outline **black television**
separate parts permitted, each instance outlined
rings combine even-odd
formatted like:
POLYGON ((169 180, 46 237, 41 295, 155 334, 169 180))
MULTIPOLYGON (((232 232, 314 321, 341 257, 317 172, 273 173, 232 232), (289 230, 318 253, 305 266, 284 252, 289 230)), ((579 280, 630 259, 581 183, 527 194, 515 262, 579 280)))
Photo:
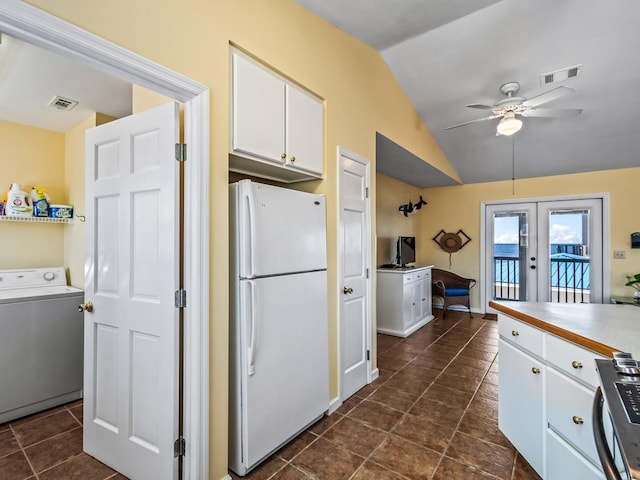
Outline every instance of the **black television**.
POLYGON ((397 254, 396 261, 397 265, 402 266, 415 262, 415 237, 411 236, 399 236, 397 242, 397 254))

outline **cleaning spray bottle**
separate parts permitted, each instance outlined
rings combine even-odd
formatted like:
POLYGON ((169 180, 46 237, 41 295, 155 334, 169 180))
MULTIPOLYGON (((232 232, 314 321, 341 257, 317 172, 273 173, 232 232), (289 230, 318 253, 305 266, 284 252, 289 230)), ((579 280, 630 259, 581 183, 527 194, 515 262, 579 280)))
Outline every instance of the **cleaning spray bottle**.
POLYGON ((5 216, 32 216, 32 207, 29 203, 27 194, 21 190, 20 184, 16 183, 12 183, 10 189, 7 194, 7 202, 5 208, 5 216))

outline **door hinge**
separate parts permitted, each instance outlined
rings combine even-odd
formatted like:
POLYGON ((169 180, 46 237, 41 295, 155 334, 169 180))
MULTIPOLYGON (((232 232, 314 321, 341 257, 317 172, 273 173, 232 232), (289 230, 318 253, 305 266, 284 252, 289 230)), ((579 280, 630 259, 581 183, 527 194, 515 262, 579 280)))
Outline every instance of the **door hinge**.
POLYGON ((187 145, 182 143, 176 143, 175 146, 175 156, 177 161, 181 162, 185 162, 187 159, 187 145))
POLYGON ((367 350, 366 354, 366 358, 368 362, 370 359, 370 350, 367 350))
POLYGON ((174 458, 181 457, 185 456, 186 452, 186 442, 184 438, 185 437, 180 436, 179 438, 175 440, 174 445, 174 458))
POLYGON ((370 273, 370 272, 369 268, 366 268, 366 278, 369 279, 370 273))
POLYGON ((369 198, 369 187, 365 187, 365 198, 369 198))
POLYGON ((178 308, 186 308, 186 290, 184 289, 180 289, 175 292, 175 307, 178 308))

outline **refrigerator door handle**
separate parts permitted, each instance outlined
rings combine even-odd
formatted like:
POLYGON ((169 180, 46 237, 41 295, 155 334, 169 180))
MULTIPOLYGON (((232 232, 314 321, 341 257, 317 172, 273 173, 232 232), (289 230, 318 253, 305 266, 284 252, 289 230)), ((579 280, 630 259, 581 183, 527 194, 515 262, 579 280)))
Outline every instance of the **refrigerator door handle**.
POLYGON ((255 314, 257 297, 256 294, 255 282, 250 280, 248 282, 250 290, 250 309, 249 318, 251 323, 250 326, 250 337, 248 351, 248 375, 252 376, 255 372, 254 362, 255 358, 256 324, 255 314))
POLYGON ((247 266, 249 270, 247 273, 249 278, 253 277, 255 275, 254 254, 256 248, 255 241, 255 220, 254 203, 253 188, 250 183, 246 189, 247 211, 249 219, 248 226, 248 231, 247 231, 249 243, 249 250, 244 252, 248 258, 247 266))

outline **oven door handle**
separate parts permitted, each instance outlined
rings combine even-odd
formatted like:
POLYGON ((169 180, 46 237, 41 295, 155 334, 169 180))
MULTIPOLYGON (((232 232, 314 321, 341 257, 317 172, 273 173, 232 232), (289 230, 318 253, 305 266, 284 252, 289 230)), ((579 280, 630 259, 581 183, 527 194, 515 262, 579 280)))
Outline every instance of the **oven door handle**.
POLYGON ((617 469, 606 439, 603 420, 604 400, 600 386, 598 387, 595 394, 593 404, 592 413, 593 429, 594 437, 598 455, 602 465, 606 480, 622 480, 622 479, 617 469))

